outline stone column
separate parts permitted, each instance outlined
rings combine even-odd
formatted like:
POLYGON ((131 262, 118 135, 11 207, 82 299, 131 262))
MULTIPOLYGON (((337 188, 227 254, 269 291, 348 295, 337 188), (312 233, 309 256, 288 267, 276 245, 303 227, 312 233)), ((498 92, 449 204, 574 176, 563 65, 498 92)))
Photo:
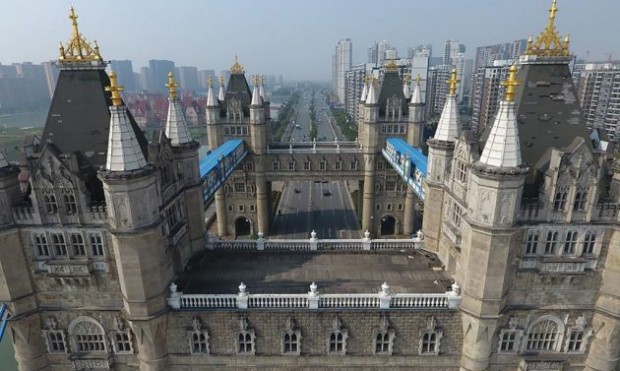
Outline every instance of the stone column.
POLYGON ((263 232, 266 236, 269 232, 269 224, 268 189, 264 174, 261 172, 257 172, 256 179, 256 194, 257 214, 257 218, 258 230, 255 232, 263 232))
POLYGON ((370 231, 373 236, 375 231, 374 225, 374 221, 379 216, 374 215, 375 191, 374 187, 375 159, 375 154, 364 154, 365 162, 363 195, 362 231, 370 231))
POLYGON ((134 320, 130 322, 130 326, 136 336, 138 351, 137 357, 140 363, 140 371, 160 371, 169 370, 169 361, 167 353, 166 331, 167 313, 157 317, 144 321, 134 320))
POLYGON ((41 331, 41 323, 39 314, 32 314, 30 315, 9 320, 9 327, 7 332, 13 335, 13 341, 15 352, 15 358, 18 364, 19 371, 30 371, 51 370, 47 357, 47 349, 44 337, 41 331))
POLYGON ((411 188, 407 187, 404 210, 403 233, 407 236, 411 236, 414 232, 414 224, 415 202, 415 194, 411 188))
POLYGON ((227 214, 226 203, 225 195, 223 189, 220 187, 215 193, 216 216, 218 231, 218 236, 223 237, 229 234, 227 218, 227 214))

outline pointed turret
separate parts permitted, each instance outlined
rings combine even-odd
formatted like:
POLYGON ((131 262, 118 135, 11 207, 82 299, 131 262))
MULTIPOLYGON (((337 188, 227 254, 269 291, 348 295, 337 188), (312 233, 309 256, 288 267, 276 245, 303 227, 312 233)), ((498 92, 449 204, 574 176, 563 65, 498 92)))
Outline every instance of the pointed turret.
POLYGON ((409 77, 406 73, 403 78, 403 94, 406 99, 409 100, 411 96, 410 88, 409 83, 409 77))
POLYGON ((498 167, 516 167, 522 164, 520 145, 514 99, 515 87, 518 83, 516 79, 517 68, 514 64, 509 71, 509 77, 507 81, 502 84, 506 87, 505 97, 500 103, 499 109, 493 125, 481 156, 480 162, 487 165, 498 167))
POLYGON ((416 82, 414 86, 414 90, 410 102, 413 104, 421 104, 423 103, 422 98, 420 84, 420 76, 418 75, 416 79, 416 82))
POLYGON ((365 77, 364 81, 363 88, 360 99, 360 100, 364 104, 366 99, 368 91, 368 77, 365 77))
POLYGON ((264 102, 266 101, 265 82, 265 76, 261 74, 260 79, 259 94, 262 101, 264 102))
POLYGON ((169 97, 168 99, 169 103, 167 119, 165 129, 166 137, 170 139, 172 146, 178 146, 192 142, 192 138, 188 128, 185 116, 178 98, 176 89, 178 85, 175 83, 173 74, 171 71, 168 76, 168 84, 166 85, 169 89, 169 97))
POLYGON ((460 80, 457 80, 457 74, 456 69, 452 69, 451 77, 448 82, 450 85, 449 93, 446 100, 437 128, 434 139, 449 142, 454 142, 458 137, 460 133, 460 129, 458 107, 456 100, 456 87, 460 80))
MULTIPOLYGON (((221 76, 220 77, 220 84, 218 98, 219 101, 224 101, 225 97, 225 79, 223 75, 221 76)), ((211 80, 211 84, 210 88, 212 92, 212 82, 211 80)))
POLYGON ((119 93, 124 89, 117 84, 116 75, 113 71, 110 75, 110 86, 106 87, 106 91, 112 92, 112 104, 109 108, 111 114, 109 131, 107 156, 105 169, 111 171, 130 171, 139 169, 146 166, 146 160, 133 130, 132 129, 130 120, 127 114, 127 110, 122 101, 119 93))
POLYGON ((376 85, 376 79, 373 75, 370 80, 369 86, 367 94, 365 101, 365 104, 377 104, 378 102, 375 85, 376 85))
POLYGON ((261 96, 259 91, 259 87, 258 76, 254 75, 256 76, 253 76, 253 83, 254 83, 252 95, 251 106, 262 106, 262 101, 261 96))
MULTIPOLYGON (((217 104, 214 97, 213 84, 212 78, 209 75, 208 82, 208 88, 207 101, 206 103, 207 107, 213 107, 217 106, 217 104)), ((222 75, 220 89, 218 100, 222 101, 224 100, 223 85, 223 77, 222 75)))

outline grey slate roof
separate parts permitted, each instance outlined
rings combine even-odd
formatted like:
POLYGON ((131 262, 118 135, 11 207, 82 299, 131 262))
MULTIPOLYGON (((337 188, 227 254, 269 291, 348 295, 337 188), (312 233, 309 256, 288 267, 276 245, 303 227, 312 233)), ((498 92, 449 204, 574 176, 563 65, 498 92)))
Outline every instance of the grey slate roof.
MULTIPOLYGON (((523 162, 529 166, 534 167, 544 155, 550 147, 561 148, 569 146, 577 136, 584 138, 591 149, 590 131, 586 128, 568 64, 522 64, 516 77, 521 84, 516 87, 516 103, 519 137, 523 162)), ((481 141, 485 142, 488 138, 491 126, 482 134, 481 141)))
POLYGON ((251 101, 252 94, 249 86, 244 74, 231 74, 226 90, 224 102, 220 102, 222 109, 222 116, 224 116, 227 108, 227 103, 230 99, 234 98, 240 101, 243 111, 244 117, 249 117, 249 108, 251 101))
MULTIPOLYGON (((41 146, 45 146, 48 143, 53 143, 58 150, 63 153, 77 152, 95 168, 105 167, 110 121, 111 94, 105 91, 105 87, 111 84, 108 76, 103 69, 89 69, 87 70, 60 70, 57 83, 50 107, 43 134, 41 146)), ((143 153, 146 158, 148 144, 144 135, 129 112, 127 112, 133 130, 143 153)))
POLYGON ((402 112, 407 112, 408 106, 407 98, 404 96, 403 89, 403 82, 397 71, 386 70, 384 76, 383 80, 379 89, 378 106, 379 104, 379 115, 384 116, 386 111, 387 99, 395 96, 401 99, 402 108, 402 112))

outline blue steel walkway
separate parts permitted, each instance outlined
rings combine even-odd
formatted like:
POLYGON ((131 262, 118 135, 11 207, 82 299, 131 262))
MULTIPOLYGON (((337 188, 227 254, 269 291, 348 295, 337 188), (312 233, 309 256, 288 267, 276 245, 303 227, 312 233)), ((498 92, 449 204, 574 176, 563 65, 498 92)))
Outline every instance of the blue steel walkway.
POLYGON ((416 194, 423 201, 425 196, 422 181, 427 177, 427 165, 428 159, 419 148, 413 147, 401 138, 387 138, 385 147, 382 151, 383 156, 398 173, 405 182, 416 194))
POLYGON ((245 142, 240 139, 233 139, 227 141, 217 148, 207 153, 207 155, 200 160, 200 173, 202 181, 203 198, 204 204, 207 204, 218 188, 222 186, 226 180, 246 156, 248 152, 245 146, 245 142))

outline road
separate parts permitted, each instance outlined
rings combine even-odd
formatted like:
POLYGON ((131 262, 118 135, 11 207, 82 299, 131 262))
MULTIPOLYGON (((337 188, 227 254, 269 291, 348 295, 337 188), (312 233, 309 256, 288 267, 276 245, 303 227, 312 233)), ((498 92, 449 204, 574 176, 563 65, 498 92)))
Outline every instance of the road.
MULTIPOLYGON (((295 181, 285 183, 271 233, 272 237, 280 239, 302 239, 309 238, 312 230, 317 231, 317 237, 321 239, 340 238, 361 238, 353 205, 345 181, 332 180, 323 182, 295 181)), ((290 134, 290 142, 309 142, 311 125, 310 114, 310 106, 312 98, 312 91, 305 91, 299 101, 296 111, 295 124, 291 123, 286 132, 290 134)), ((330 124, 329 111, 322 94, 316 91, 314 101, 314 105, 317 122, 317 141, 333 141, 337 136, 342 140, 339 130, 330 124)))

